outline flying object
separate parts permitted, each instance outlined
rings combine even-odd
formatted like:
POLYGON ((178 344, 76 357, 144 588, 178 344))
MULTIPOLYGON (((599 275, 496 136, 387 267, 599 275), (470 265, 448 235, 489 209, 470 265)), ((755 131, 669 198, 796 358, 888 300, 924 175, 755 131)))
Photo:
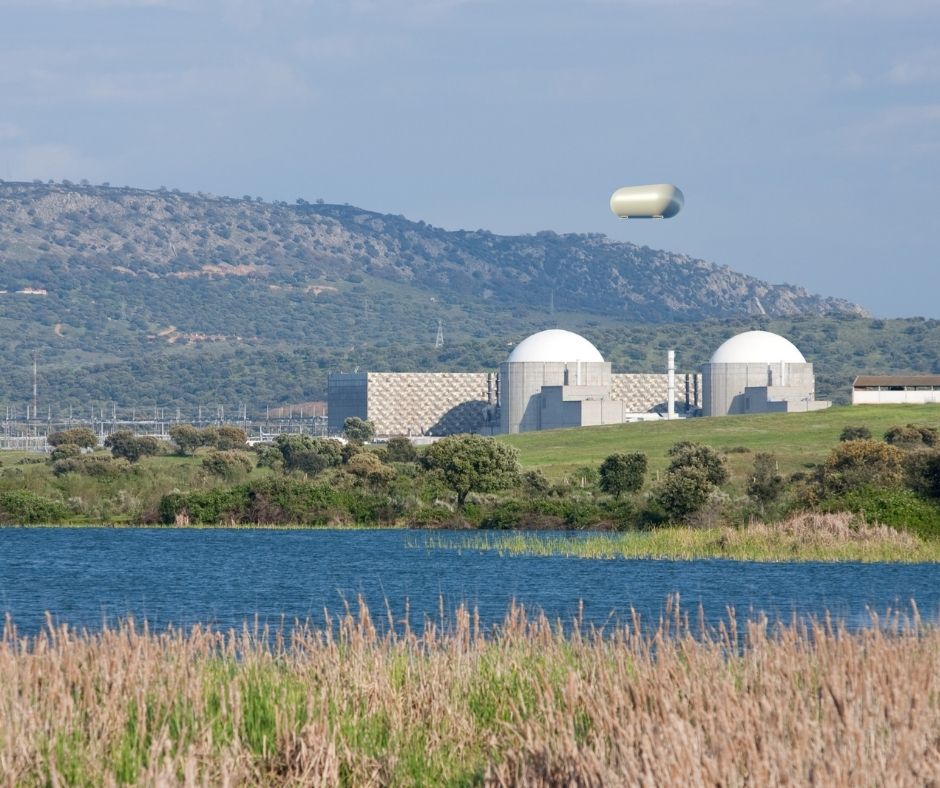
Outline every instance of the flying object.
POLYGON ((610 198, 610 207, 613 213, 621 218, 671 218, 680 211, 684 203, 684 196, 676 186, 669 184, 651 184, 653 185, 629 186, 617 189, 610 198))

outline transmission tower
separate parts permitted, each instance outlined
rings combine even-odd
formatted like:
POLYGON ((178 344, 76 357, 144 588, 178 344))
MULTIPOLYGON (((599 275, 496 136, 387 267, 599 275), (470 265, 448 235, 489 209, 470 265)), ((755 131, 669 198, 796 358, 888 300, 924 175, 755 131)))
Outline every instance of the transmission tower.
POLYGON ((444 344, 443 323, 441 319, 439 319, 438 322, 435 344, 436 349, 442 348, 444 344))

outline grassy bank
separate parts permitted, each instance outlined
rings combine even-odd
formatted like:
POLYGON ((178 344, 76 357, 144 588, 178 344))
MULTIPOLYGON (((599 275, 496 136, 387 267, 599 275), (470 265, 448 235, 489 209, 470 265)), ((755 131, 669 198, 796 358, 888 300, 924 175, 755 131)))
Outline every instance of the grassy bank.
POLYGON ((611 453, 620 451, 643 452, 650 457, 650 470, 654 473, 666 468, 668 448, 679 441, 702 442, 724 452, 733 476, 745 475, 757 451, 775 454, 782 474, 804 471, 824 461, 833 446, 838 444, 841 430, 848 425, 866 425, 874 436, 880 436, 893 425, 913 422, 940 428, 940 406, 844 406, 811 413, 754 415, 636 423, 522 434, 503 438, 520 451, 520 461, 524 467, 538 468, 551 478, 559 479, 582 465, 596 465, 611 453), (746 452, 727 451, 744 447, 746 452))
POLYGON ((0 647, 0 776, 6 784, 177 784, 415 785, 814 784, 927 784, 940 777, 940 631, 900 620, 856 633, 812 623, 773 629, 760 619, 693 637, 676 610, 654 634, 640 634, 633 624, 607 630, 604 640, 577 627, 568 638, 544 619, 532 619, 516 608, 492 636, 483 637, 472 615, 462 610, 446 628, 429 624, 420 633, 400 627, 398 636, 380 636, 365 609, 321 630, 302 628, 288 633, 152 633, 130 624, 89 636, 53 626, 34 639, 16 637, 9 628, 0 647))
POLYGON ((940 563, 940 541, 928 540, 884 526, 864 524, 847 514, 802 514, 776 524, 752 524, 742 528, 697 528, 667 527, 643 532, 606 533, 574 538, 549 534, 477 532, 459 536, 430 536, 414 545, 429 549, 488 551, 504 555, 558 556, 595 559, 658 559, 691 560, 708 558, 770 562, 815 561, 835 561, 913 563, 940 563))

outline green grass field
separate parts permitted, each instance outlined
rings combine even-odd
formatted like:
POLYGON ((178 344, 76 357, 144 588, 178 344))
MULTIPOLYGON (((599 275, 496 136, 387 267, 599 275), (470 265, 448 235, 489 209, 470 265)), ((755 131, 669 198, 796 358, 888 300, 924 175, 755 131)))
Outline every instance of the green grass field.
POLYGON ((889 427, 911 422, 940 428, 940 405, 921 406, 842 406, 811 413, 736 416, 639 423, 543 432, 512 436, 504 439, 520 450, 520 462, 526 468, 539 468, 550 478, 558 480, 580 466, 599 464, 606 456, 616 452, 642 452, 648 455, 652 477, 667 466, 667 450, 676 442, 685 440, 707 444, 719 450, 746 448, 749 452, 726 454, 733 477, 740 477, 753 465, 753 452, 769 452, 776 455, 781 473, 788 474, 809 469, 822 462, 839 440, 839 435, 845 426, 867 426, 875 439, 880 439, 889 427))

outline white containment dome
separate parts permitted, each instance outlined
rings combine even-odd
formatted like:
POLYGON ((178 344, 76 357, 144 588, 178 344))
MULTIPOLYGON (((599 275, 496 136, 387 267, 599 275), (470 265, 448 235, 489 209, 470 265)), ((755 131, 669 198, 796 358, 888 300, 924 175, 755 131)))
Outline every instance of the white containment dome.
POLYGON ((515 347, 507 359, 507 363, 532 362, 604 362, 603 357, 594 345, 582 336, 566 330, 551 329, 536 333, 526 338, 515 347))
POLYGON ((613 213, 621 218, 670 218, 678 214, 684 204, 684 196, 678 188, 670 184, 653 184, 649 185, 621 187, 614 192, 610 199, 610 207, 613 213))
POLYGON ((797 364, 805 364, 806 360, 797 347, 784 337, 767 331, 754 330, 741 333, 727 340, 715 351, 710 360, 710 364, 774 364, 778 363, 797 364))

